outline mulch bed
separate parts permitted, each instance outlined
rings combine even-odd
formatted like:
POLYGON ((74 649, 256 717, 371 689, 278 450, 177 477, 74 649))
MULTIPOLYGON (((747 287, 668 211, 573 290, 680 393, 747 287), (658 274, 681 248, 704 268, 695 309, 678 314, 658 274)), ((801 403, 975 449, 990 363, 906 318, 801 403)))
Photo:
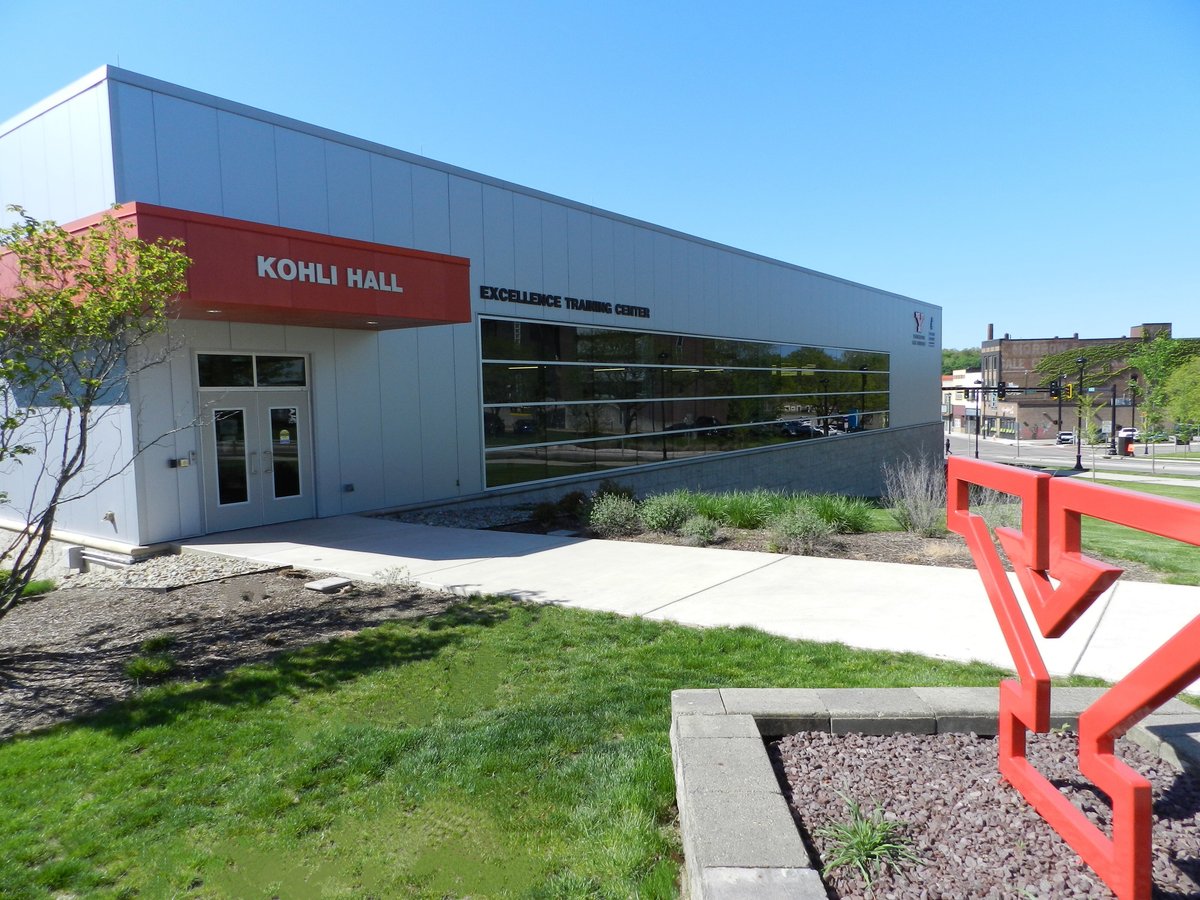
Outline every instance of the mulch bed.
POLYGON ((440 614, 461 598, 403 585, 368 585, 328 595, 303 588, 318 575, 288 569, 283 572, 231 577, 212 582, 188 585, 164 592, 128 587, 93 586, 62 589, 22 602, 0 621, 0 739, 42 728, 102 709, 137 692, 139 686, 123 671, 127 662, 139 654, 141 642, 166 633, 175 637, 169 653, 178 661, 171 680, 202 679, 246 664, 268 660, 284 651, 355 633, 390 620, 440 614))

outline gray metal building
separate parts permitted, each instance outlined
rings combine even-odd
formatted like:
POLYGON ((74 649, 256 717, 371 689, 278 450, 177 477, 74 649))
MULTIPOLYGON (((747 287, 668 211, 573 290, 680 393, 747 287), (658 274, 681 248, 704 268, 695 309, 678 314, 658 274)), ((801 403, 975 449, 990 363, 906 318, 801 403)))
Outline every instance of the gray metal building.
MULTIPOLYGON (((642 491, 678 486, 711 489, 755 486, 878 494, 881 463, 907 454, 940 453, 941 429, 934 390, 940 371, 939 307, 714 243, 115 68, 105 66, 0 126, 0 203, 21 205, 38 217, 70 222, 124 203, 165 234, 181 228, 200 253, 214 235, 171 336, 178 346, 160 372, 135 384, 131 401, 101 438, 98 478, 133 463, 59 516, 63 540, 128 548, 275 521, 452 501, 493 502, 558 495, 613 477, 642 491), (417 284, 439 265, 452 274, 428 297, 405 280, 410 263, 417 284), (443 303, 449 314, 423 315, 425 303, 443 303)), ((0 473, 13 502, 0 516, 10 522, 33 488, 19 465, 0 473)))

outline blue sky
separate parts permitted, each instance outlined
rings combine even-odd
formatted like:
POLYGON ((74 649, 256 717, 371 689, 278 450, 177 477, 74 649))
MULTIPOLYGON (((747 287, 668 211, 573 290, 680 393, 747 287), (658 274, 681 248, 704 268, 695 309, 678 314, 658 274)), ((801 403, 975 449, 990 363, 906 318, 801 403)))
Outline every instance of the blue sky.
POLYGON ((979 345, 988 323, 1016 337, 1121 335, 1140 322, 1173 321, 1176 336, 1200 336, 1200 1, 1025 0, 998 2, 807 2, 745 5, 702 2, 510 3, 296 2, 205 2, 21 3, 9 2, 3 16, 10 57, 0 109, 2 121, 105 62, 789 262, 939 304, 945 347, 979 345))

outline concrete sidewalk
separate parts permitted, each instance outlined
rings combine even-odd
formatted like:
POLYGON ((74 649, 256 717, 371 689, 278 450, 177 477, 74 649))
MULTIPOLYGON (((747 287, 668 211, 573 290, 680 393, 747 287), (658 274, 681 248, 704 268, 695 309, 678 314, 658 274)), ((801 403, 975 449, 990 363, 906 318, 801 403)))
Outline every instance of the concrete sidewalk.
MULTIPOLYGON (((750 626, 785 637, 843 643, 860 648, 905 651, 958 661, 980 660, 1010 669, 1013 665, 978 575, 974 570, 846 560, 425 526, 357 516, 308 520, 208 536, 181 542, 184 551, 212 553, 336 574, 359 580, 387 580, 387 570, 402 567, 417 583, 462 594, 499 593, 533 601, 671 621, 694 626, 750 626)), ((1119 581, 1060 639, 1038 641, 1051 675, 1089 674, 1115 682, 1200 613, 1200 588, 1119 581)), ((1200 695, 1200 680, 1188 690, 1200 695)))

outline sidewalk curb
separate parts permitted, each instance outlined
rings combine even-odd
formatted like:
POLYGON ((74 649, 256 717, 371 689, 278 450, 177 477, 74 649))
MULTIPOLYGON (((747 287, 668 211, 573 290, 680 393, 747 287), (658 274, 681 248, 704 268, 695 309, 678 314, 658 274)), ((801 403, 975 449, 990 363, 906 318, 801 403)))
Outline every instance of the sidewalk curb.
MULTIPOLYGON (((995 735, 998 715, 998 688, 903 688, 678 690, 673 692, 670 737, 685 861, 683 896, 698 900, 823 900, 827 897, 821 878, 803 843, 766 752, 764 739, 807 730, 864 734, 973 732, 985 736, 995 735)), ((1178 767, 1200 767, 1200 710, 1175 698, 1128 732, 1130 738, 1178 767)), ((1052 692, 1051 728, 1076 723, 1079 715, 1106 690, 1101 688, 1055 688, 1052 692)))

